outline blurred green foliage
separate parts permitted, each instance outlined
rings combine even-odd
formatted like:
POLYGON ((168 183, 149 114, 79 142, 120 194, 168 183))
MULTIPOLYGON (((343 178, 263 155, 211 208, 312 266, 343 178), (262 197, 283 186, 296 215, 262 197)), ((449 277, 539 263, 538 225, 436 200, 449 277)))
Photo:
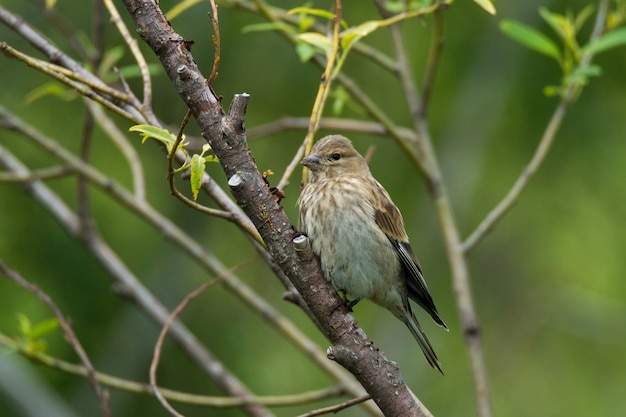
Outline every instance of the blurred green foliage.
MULTIPOLYGON (((604 72, 593 78, 567 116, 549 156, 515 208, 470 255, 474 294, 481 321, 495 414, 502 417, 537 415, 547 416, 626 415, 624 388, 626 369, 626 169, 626 49, 601 54, 595 61, 604 72)), ((583 0, 498 2, 498 16, 490 16, 470 2, 457 0, 445 13, 445 45, 429 115, 432 131, 462 232, 467 235, 502 197, 530 158, 557 100, 543 96, 544 86, 560 82, 561 74, 553 62, 505 37, 498 28, 502 19, 515 19, 549 34, 549 28, 536 11, 543 5, 552 11, 581 10, 587 3, 583 0)), ((105 271, 19 185, 0 182, 0 259, 48 293, 68 318, 99 371, 146 382, 153 346, 160 329, 115 294, 105 271)), ((405 327, 372 303, 359 303, 355 314, 368 334, 389 357, 399 363, 408 384, 436 416, 474 415, 473 387, 449 278, 449 269, 437 221, 418 174, 397 145, 386 138, 349 134, 360 151, 376 146, 371 168, 402 210, 412 243, 421 260, 432 293, 450 329, 449 335, 427 322, 424 326, 444 366, 445 378, 428 368, 405 327)), ((220 7, 222 49, 220 75, 213 87, 227 104, 234 93, 249 92, 248 128, 286 116, 308 117, 322 71, 300 60, 293 47, 274 32, 241 33, 244 27, 264 20, 243 11, 220 7)), ((332 381, 224 289, 216 286, 191 303, 181 318, 256 394, 285 394, 320 388, 332 381)), ((191 290, 210 278, 157 232, 96 189, 90 196, 98 229, 145 284, 171 308, 191 290)), ((50 80, 16 61, 2 56, 0 103, 73 151, 78 150, 85 111, 80 102, 47 95, 27 104, 26 96, 50 80)), ((167 168, 162 150, 134 141, 145 168, 150 202, 231 266, 256 256, 232 224, 196 213, 170 195, 165 179, 167 168)), ((7 369, 10 361, 30 380, 25 393, 48 410, 67 407, 79 416, 98 415, 97 404, 85 380, 26 363, 14 355, 0 354, 0 369, 7 369)), ((410 122, 395 79, 353 54, 344 67, 401 125, 410 122)), ((19 336, 18 313, 39 324, 51 315, 37 298, 5 279, 0 279, 0 332, 19 336)), ((158 379, 165 386, 197 393, 222 394, 171 342, 165 344, 158 379)), ((241 278, 307 331, 324 348, 326 343, 303 313, 281 299, 283 289, 269 270, 257 259, 239 270, 241 278)), ((173 25, 186 39, 194 39, 193 55, 208 75, 213 60, 207 2, 201 2, 175 19, 173 25)), ((259 170, 272 169, 279 178, 306 132, 288 131, 250 142, 259 170)), ((116 148, 98 131, 92 149, 92 163, 126 185, 131 182, 128 169, 116 148)), ((176 127, 186 110, 162 72, 154 76, 154 108, 160 118, 176 127)), ((422 78, 430 37, 429 18, 407 21, 403 26, 418 81, 422 78)), ((154 398, 111 391, 113 416, 167 416, 154 398)), ((0 143, 36 169, 56 162, 16 134, 1 130, 0 143)), ((4 6, 21 15, 65 49, 66 39, 52 27, 42 10, 31 2, 6 0, 4 6)), ((89 33, 89 8, 84 2, 60 1, 54 9, 76 28, 89 33)), ((378 18, 373 7, 346 1, 343 17, 352 23, 378 18)), ((0 371, 0 416, 31 416, 7 394, 0 371)), ((49 354, 71 361, 77 360, 59 332, 46 338, 49 354)), ((76 181, 56 178, 48 183, 75 207, 76 181)), ((240 411, 180 406, 185 415, 241 416, 240 411)), ((296 220, 297 175, 282 202, 291 219, 296 220)), ((29 53, 29 45, 5 27, 0 27, 0 38, 29 53)), ((388 35, 382 30, 366 38, 368 43, 388 51, 388 35)), ((225 181, 219 165, 207 163, 206 170, 222 185, 225 181)), ((275 409, 279 416, 297 415, 310 406, 275 409)), ((111 25, 106 30, 107 45, 119 45, 119 36, 111 25)), ((126 52, 118 65, 132 65, 132 57, 126 52)), ((160 4, 165 11, 176 2, 163 0, 160 4)), ((155 61, 151 51, 140 45, 151 63, 155 61)), ((346 106, 344 115, 363 117, 346 106)), ((187 134, 198 135, 197 127, 189 126, 187 134)), ((133 79, 130 86, 139 91, 139 80, 133 79)), ((328 7, 329 2, 315 2, 316 7, 328 7)), ((353 409, 341 415, 361 415, 353 409)), ((210 204, 202 193, 198 202, 210 204)))

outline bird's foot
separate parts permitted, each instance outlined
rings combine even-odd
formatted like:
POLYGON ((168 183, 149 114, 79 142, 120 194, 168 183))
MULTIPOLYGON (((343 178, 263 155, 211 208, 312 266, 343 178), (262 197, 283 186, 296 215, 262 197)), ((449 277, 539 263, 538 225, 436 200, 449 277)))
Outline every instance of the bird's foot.
POLYGON ((345 290, 340 289, 338 292, 342 301, 342 303, 338 304, 333 310, 331 314, 335 312, 338 308, 342 306, 342 305, 347 307, 350 312, 352 312, 354 306, 362 299, 358 298, 357 298, 353 300, 349 300, 347 296, 347 294, 345 290))

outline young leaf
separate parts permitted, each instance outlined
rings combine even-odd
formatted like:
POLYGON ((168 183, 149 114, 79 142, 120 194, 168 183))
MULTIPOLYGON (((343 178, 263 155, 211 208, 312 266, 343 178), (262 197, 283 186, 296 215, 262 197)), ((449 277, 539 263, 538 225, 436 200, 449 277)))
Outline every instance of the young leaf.
POLYGON ((496 15, 496 10, 491 0, 475 0, 473 1, 477 4, 487 12, 492 15, 496 15))
POLYGON ((561 53, 553 41, 540 32, 531 27, 512 20, 503 20, 500 25, 500 30, 513 39, 528 47, 553 58, 558 62, 561 63, 562 59, 561 53))
POLYGON ((299 58, 302 63, 307 62, 315 53, 316 49, 310 45, 304 42, 297 42, 295 46, 295 50, 299 58))
MULTIPOLYGON (((176 136, 164 129, 159 128, 155 126, 141 124, 143 125, 136 125, 129 128, 129 131, 133 132, 138 132, 142 134, 142 143, 144 143, 147 139, 152 138, 161 142, 166 146, 168 152, 171 152, 171 149, 176 140, 176 136)), ((180 146, 184 146, 181 142, 180 146)))
POLYGON ((596 54, 618 46, 626 44, 626 28, 621 28, 607 33, 595 41, 583 47, 583 53, 589 53, 596 54))
POLYGON ((264 22, 262 23, 250 24, 243 27, 241 32, 245 34, 250 32, 278 30, 282 31, 295 33, 297 31, 293 27, 283 22, 264 22))
POLYGON ((191 166, 190 164, 191 175, 190 182, 193 200, 196 200, 198 196, 200 188, 201 188, 203 175, 205 171, 205 160, 202 156, 198 154, 194 154, 191 159, 191 166))
POLYGON ((379 28, 381 22, 375 21, 367 21, 345 31, 341 35, 341 43, 342 49, 347 50, 356 42, 374 31, 379 28))
MULTIPOLYGON (((334 20, 335 14, 327 10, 322 9, 318 9, 306 7, 299 7, 291 9, 286 13, 289 15, 297 14, 306 15, 316 16, 325 18, 330 20, 334 20)), ((340 23, 343 28, 346 29, 350 26, 342 19, 340 23)))
POLYGON ((52 317, 44 320, 38 323, 32 327, 30 336, 33 340, 44 336, 53 332, 58 328, 59 324, 56 318, 52 317))
POLYGON ((575 29, 577 32, 581 29, 584 24, 593 13, 595 9, 594 5, 593 4, 589 4, 581 10, 577 15, 574 21, 574 25, 575 29))
POLYGON ((575 32, 573 23, 564 16, 557 13, 550 12, 546 7, 540 7, 539 12, 540 16, 544 19, 561 38, 566 42, 575 36, 575 32))
POLYGON ((172 7, 169 11, 165 13, 166 18, 171 21, 178 16, 195 5, 201 2, 201 0, 183 0, 172 7))
POLYGON ((25 95, 24 100, 26 104, 30 104, 34 102, 39 99, 49 95, 54 96, 66 101, 72 100, 78 96, 74 90, 67 88, 61 85, 56 82, 47 82, 32 90, 25 95))
POLYGON ((331 40, 327 37, 319 33, 311 32, 301 33, 301 34, 297 35, 298 40, 304 42, 313 46, 321 49, 326 52, 330 51, 332 45, 331 40))
POLYGON ((18 319, 20 332, 22 337, 26 337, 24 338, 29 339, 31 338, 32 329, 32 325, 30 319, 25 315, 21 313, 18 313, 17 316, 18 319))

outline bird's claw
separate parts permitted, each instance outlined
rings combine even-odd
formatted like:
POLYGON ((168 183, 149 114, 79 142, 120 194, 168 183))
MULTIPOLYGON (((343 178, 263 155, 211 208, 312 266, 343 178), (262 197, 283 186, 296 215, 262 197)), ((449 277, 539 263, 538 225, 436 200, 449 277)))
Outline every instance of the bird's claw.
POLYGON ((338 293, 342 302, 335 306, 335 307, 331 313, 332 315, 339 307, 343 306, 347 307, 350 312, 353 312, 353 307, 362 299, 358 298, 357 298, 353 300, 349 300, 347 296, 347 294, 345 290, 339 289, 338 293))

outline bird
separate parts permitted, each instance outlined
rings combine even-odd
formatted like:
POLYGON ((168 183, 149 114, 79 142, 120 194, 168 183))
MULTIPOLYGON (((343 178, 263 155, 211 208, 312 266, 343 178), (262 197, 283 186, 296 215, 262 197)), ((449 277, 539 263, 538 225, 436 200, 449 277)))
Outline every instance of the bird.
POLYGON ((333 134, 316 141, 309 154, 300 163, 308 169, 308 180, 303 187, 297 202, 299 215, 298 230, 308 237, 313 252, 320 260, 323 275, 345 299, 351 309, 360 299, 368 299, 388 310, 405 324, 418 343, 429 364, 443 374, 440 362, 436 354, 413 312, 409 298, 426 311, 439 326, 448 329, 438 312, 428 289, 419 262, 410 245, 401 214, 386 190, 372 175, 365 159, 354 147, 349 139, 341 135, 333 134))

